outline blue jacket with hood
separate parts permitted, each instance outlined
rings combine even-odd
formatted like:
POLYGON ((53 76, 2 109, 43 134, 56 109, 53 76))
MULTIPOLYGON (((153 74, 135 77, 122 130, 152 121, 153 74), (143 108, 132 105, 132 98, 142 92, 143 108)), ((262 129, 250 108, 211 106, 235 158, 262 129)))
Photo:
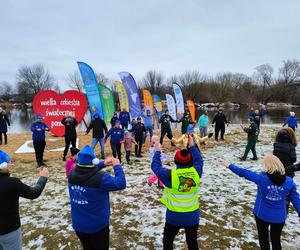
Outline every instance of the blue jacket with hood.
POLYGON ((242 177, 253 182, 257 185, 257 192, 256 199, 253 211, 256 216, 260 219, 267 222, 272 223, 284 223, 286 219, 287 215, 286 206, 286 197, 288 197, 297 211, 299 218, 300 216, 300 198, 295 184, 292 178, 285 176, 280 175, 275 172, 274 174, 269 174, 265 172, 262 172, 258 174, 252 171, 238 167, 232 164, 228 166, 230 170, 241 177, 242 177))
MULTIPOLYGON (((188 226, 192 226, 198 224, 200 219, 200 210, 198 209, 194 211, 182 213, 183 212, 177 212, 171 211, 167 209, 166 214, 166 222, 172 225, 182 227, 188 226)), ((161 152, 157 151, 154 155, 152 161, 151 167, 153 171, 156 175, 163 183, 167 187, 172 188, 171 179, 171 170, 166 168, 162 166, 161 159, 161 152)), ((203 168, 203 160, 200 151, 194 146, 189 149, 192 155, 193 165, 198 173, 201 179, 203 168)), ((177 166, 177 168, 187 168, 190 166, 177 166)))
POLYGON ((283 126, 287 125, 286 124, 290 127, 295 128, 297 128, 297 118, 294 116, 289 116, 285 121, 283 126))

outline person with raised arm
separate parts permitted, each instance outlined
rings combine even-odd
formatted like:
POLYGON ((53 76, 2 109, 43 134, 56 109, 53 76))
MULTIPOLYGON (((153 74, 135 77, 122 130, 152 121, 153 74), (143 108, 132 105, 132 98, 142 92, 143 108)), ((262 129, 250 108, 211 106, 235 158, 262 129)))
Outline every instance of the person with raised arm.
POLYGON ((176 169, 168 169, 162 166, 161 155, 162 145, 158 141, 155 145, 155 152, 153 157, 151 166, 152 170, 163 183, 165 187, 161 202, 167 207, 163 239, 163 249, 173 249, 173 242, 181 227, 185 229, 186 239, 189 250, 198 249, 197 235, 200 217, 199 202, 199 191, 200 179, 202 175, 203 165, 203 160, 200 152, 195 146, 193 137, 189 135, 188 145, 188 149, 177 150, 174 159, 176 165, 176 169))
MULTIPOLYGON (((170 140, 174 137, 173 136, 170 123, 176 123, 177 121, 178 120, 174 120, 169 114, 169 111, 167 110, 165 110, 164 114, 160 117, 159 122, 161 125, 161 130, 160 143, 163 144, 163 140, 165 135, 167 134, 167 136, 170 140)), ((174 146, 174 144, 171 140, 171 145, 174 146)))
POLYGON ((109 249, 110 202, 109 197, 110 192, 126 189, 126 182, 125 175, 119 160, 115 158, 107 158, 106 160, 102 161, 96 158, 92 148, 88 145, 85 145, 78 154, 78 164, 72 169, 68 175, 68 185, 70 200, 72 225, 81 243, 84 250, 88 250, 109 249), (109 166, 113 166, 114 176, 103 170, 104 168, 109 166))
POLYGON ((65 147, 63 155, 63 161, 66 161, 66 157, 70 147, 71 144, 73 148, 76 148, 76 144, 77 136, 76 127, 78 124, 78 122, 74 116, 73 117, 71 113, 69 115, 63 118, 61 122, 65 127, 65 132, 64 136, 65 140, 65 147))
POLYGON ((223 165, 237 175, 246 179, 256 184, 257 186, 257 190, 256 199, 253 211, 256 222, 260 247, 261 249, 265 250, 270 249, 269 234, 271 239, 272 249, 281 250, 281 242, 280 237, 287 217, 286 206, 286 196, 291 201, 297 212, 300 218, 300 201, 299 194, 297 191, 296 185, 291 177, 286 176, 284 167, 280 160, 275 156, 270 154, 264 158, 263 167, 263 171, 258 174, 253 171, 242 168, 235 165, 223 162, 223 165))
POLYGON ((154 116, 156 112, 155 108, 151 114, 151 112, 148 108, 146 111, 146 114, 142 112, 141 116, 142 116, 144 121, 146 132, 144 134, 143 140, 143 144, 145 143, 147 136, 149 130, 150 140, 151 141, 153 134, 153 116, 154 116))
POLYGON ((26 199, 36 199, 40 196, 42 192, 45 187, 49 174, 48 169, 44 167, 39 169, 39 178, 34 186, 29 186, 25 184, 18 178, 11 176, 10 172, 14 166, 9 155, 5 152, 0 150, 0 198, 1 202, 0 209, 0 249, 7 250, 22 250, 22 239, 21 224, 19 210, 19 197, 22 197, 26 199))

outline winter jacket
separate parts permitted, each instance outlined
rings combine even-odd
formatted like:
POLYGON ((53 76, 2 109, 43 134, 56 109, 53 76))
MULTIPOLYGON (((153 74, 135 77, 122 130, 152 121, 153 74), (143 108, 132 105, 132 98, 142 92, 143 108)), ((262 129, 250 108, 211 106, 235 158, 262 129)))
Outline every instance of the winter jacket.
POLYGON ((226 122, 226 124, 228 123, 226 119, 226 117, 224 113, 218 113, 220 112, 216 113, 213 119, 212 124, 216 123, 216 126, 219 127, 224 127, 226 122))
POLYGON ((72 117, 64 117, 61 122, 65 127, 65 135, 63 135, 67 138, 76 138, 77 136, 76 127, 78 124, 76 118, 72 117))
POLYGON ((68 176, 68 185, 71 207, 72 226, 76 232, 87 233, 94 233, 99 231, 109 225, 110 213, 110 209, 109 192, 125 189, 126 185, 125 175, 121 166, 121 165, 113 166, 115 176, 112 176, 108 173, 100 170, 104 165, 103 160, 98 167, 87 168, 78 166, 71 170, 68 176))
POLYGON ((25 184, 19 179, 15 177, 12 177, 8 174, 0 173, 0 198, 1 202, 0 209, 0 235, 7 234, 16 230, 20 228, 21 222, 20 224, 19 207, 19 196, 28 199, 35 199, 39 197, 43 190, 45 186, 47 181, 47 177, 39 177, 39 178, 35 186, 31 187, 25 184))
POLYGON ((135 144, 136 142, 132 136, 130 134, 129 136, 125 136, 124 141, 125 152, 126 151, 131 151, 132 147, 132 144, 135 144))
MULTIPOLYGON (((186 148, 188 144, 188 136, 189 135, 185 134, 183 135, 177 139, 176 139, 173 137, 171 141, 175 144, 181 144, 181 148, 186 148)), ((198 148, 200 143, 208 141, 208 136, 203 137, 199 137, 197 134, 193 134, 194 140, 194 141, 198 146, 198 148)))
POLYGON ((76 166, 76 162, 71 155, 66 162, 65 167, 66 172, 66 176, 68 176, 69 172, 76 166))
POLYGON ((198 127, 207 127, 209 122, 209 119, 207 115, 201 115, 198 120, 198 127))
POLYGON ((121 142, 122 140, 123 142, 124 136, 124 130, 120 128, 112 127, 106 134, 104 140, 106 141, 110 136, 110 143, 112 144, 116 144, 121 142))
POLYGON ((297 128, 297 118, 294 116, 289 116, 284 122, 283 126, 285 126, 287 123, 288 127, 294 128, 297 128))
POLYGON ((182 122, 181 131, 182 134, 185 134, 187 129, 189 125, 190 124, 194 124, 194 123, 191 118, 187 117, 185 117, 181 118, 178 122, 182 122))
POLYGON ((255 142, 257 141, 258 137, 258 133, 259 133, 257 124, 256 123, 252 123, 248 128, 244 128, 244 131, 247 133, 248 137, 248 141, 255 142))
POLYGON ((111 122, 111 127, 114 127, 115 125, 116 120, 118 120, 118 117, 117 116, 113 116, 111 119, 110 124, 111 122))
POLYGON ((131 130, 128 130, 134 133, 135 138, 143 138, 144 134, 145 131, 146 133, 146 129, 144 124, 140 122, 137 122, 131 130))
POLYGON ((144 121, 145 127, 152 127, 153 123, 153 117, 155 113, 155 109, 149 116, 146 114, 142 113, 142 116, 144 121))
POLYGON ((129 112, 125 111, 122 111, 121 113, 120 111, 119 118, 121 125, 123 125, 128 126, 128 125, 130 122, 130 116, 129 112))
POLYGON ((0 133, 6 133, 7 131, 7 126, 10 126, 10 123, 8 117, 5 113, 0 113, 0 133))
POLYGON ((41 122, 33 122, 31 126, 31 131, 33 132, 32 134, 32 138, 34 142, 40 141, 44 141, 45 139, 45 131, 48 131, 49 129, 49 128, 45 123, 41 122))
POLYGON ((86 133, 89 133, 92 128, 93 130, 93 138, 103 138, 104 136, 104 132, 107 133, 107 128, 106 124, 102 119, 98 118, 93 120, 92 120, 90 125, 89 126, 86 131, 86 133))
POLYGON ((260 125, 260 121, 263 116, 267 114, 267 110, 263 110, 258 113, 260 114, 256 114, 254 110, 249 110, 248 112, 248 116, 253 118, 254 120, 254 121, 258 127, 259 129, 260 125))
POLYGON ((164 114, 164 116, 163 114, 159 120, 159 123, 161 123, 161 129, 164 130, 171 130, 170 123, 170 122, 174 123, 177 121, 175 120, 169 115, 164 114))
MULTIPOLYGON (((274 155, 280 159, 285 168, 291 165, 297 161, 295 146, 291 143, 291 141, 289 133, 285 130, 280 130, 282 131, 279 131, 277 136, 277 140, 278 141, 273 144, 273 155, 274 155)), ((286 175, 292 177, 294 177, 294 172, 289 172, 287 171, 286 175)))
POLYGON ((257 194, 255 203, 253 211, 256 216, 262 220, 271 223, 284 223, 286 219, 287 214, 286 207, 286 196, 290 199, 298 214, 300 217, 300 198, 295 184, 292 178, 286 176, 280 176, 279 174, 275 173, 272 175, 262 172, 258 174, 252 171, 238 167, 232 164, 228 167, 232 172, 253 182, 257 184, 257 194))
MULTIPOLYGON (((191 212, 174 212, 167 209, 166 216, 166 222, 172 225, 181 227, 188 226, 192 226, 198 224, 200 217, 200 213, 199 209, 191 212)), ((161 152, 157 151, 154 155, 151 165, 152 170, 156 175, 163 183, 167 187, 172 188, 171 177, 171 170, 166 168, 162 166, 161 159, 161 152)), ((201 179, 203 167, 203 160, 200 151, 194 146, 189 149, 192 155, 193 161, 193 165, 198 173, 201 179)), ((177 168, 187 168, 190 166, 177 166, 177 168)))

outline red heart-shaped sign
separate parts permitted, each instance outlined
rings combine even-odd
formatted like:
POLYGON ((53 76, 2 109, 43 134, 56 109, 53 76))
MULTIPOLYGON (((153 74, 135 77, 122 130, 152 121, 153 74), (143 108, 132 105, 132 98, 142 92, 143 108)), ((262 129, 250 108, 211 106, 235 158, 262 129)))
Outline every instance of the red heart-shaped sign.
POLYGON ((64 136, 64 125, 60 123, 63 117, 70 115, 74 116, 79 124, 84 116, 86 112, 87 108, 87 103, 85 95, 79 92, 74 90, 70 90, 63 93, 64 94, 59 94, 54 91, 50 90, 46 90, 38 93, 34 98, 33 102, 33 106, 34 114, 36 115, 40 114, 44 117, 44 121, 50 128, 52 133, 58 136, 64 136))

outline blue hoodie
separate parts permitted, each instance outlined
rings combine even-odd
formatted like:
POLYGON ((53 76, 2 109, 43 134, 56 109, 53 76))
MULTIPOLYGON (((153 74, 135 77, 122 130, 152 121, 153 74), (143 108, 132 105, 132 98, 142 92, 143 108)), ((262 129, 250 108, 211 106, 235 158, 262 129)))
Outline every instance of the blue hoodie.
MULTIPOLYGON (((192 226, 198 224, 200 219, 200 210, 198 209, 194 211, 182 213, 183 212, 177 212, 171 211, 167 209, 166 214, 166 222, 172 225, 182 227, 188 226, 192 226)), ((167 187, 171 188, 172 184, 171 183, 171 170, 166 168, 162 166, 161 159, 161 152, 157 151, 153 157, 151 166, 152 170, 156 175, 163 183, 167 187)), ((193 160, 193 164, 201 179, 203 168, 203 160, 200 152, 194 145, 190 150, 193 160)), ((189 166, 177 166, 177 168, 186 168, 189 166)))
POLYGON ((256 216, 262 220, 271 223, 284 223, 286 219, 287 215, 286 206, 286 197, 288 197, 297 211, 299 218, 300 216, 300 198, 295 184, 292 178, 286 176, 285 180, 281 186, 276 185, 271 181, 266 172, 262 172, 258 174, 252 171, 241 168, 234 165, 230 163, 229 169, 236 174, 249 180, 257 184, 257 194, 255 203, 253 211, 256 216))
POLYGON ((144 113, 143 112, 141 116, 143 117, 145 126, 146 128, 148 127, 152 127, 153 123, 153 119, 152 119, 155 113, 155 109, 149 116, 146 114, 144 113))
POLYGON ((120 112, 119 117, 119 119, 122 125, 128 125, 130 121, 130 116, 129 112, 125 111, 121 111, 123 112, 120 112))
POLYGON ((121 190, 126 188, 126 182, 125 175, 120 164, 113 167, 115 176, 111 176, 108 172, 99 171, 99 169, 104 167, 104 161, 101 161, 98 167, 88 168, 77 166, 71 170, 68 176, 68 186, 70 198, 71 208, 72 226, 76 232, 89 233, 95 233, 109 225, 110 215, 110 209, 109 192, 114 191, 121 190))
POLYGON ((104 140, 106 141, 110 135, 111 139, 110 137, 110 143, 112 144, 116 144, 123 140, 124 140, 124 130, 120 128, 112 127, 106 134, 104 140))
POLYGON ((46 129, 48 131, 50 130, 48 126, 45 123, 41 122, 34 122, 33 124, 32 122, 31 128, 32 134, 32 138, 34 142, 40 141, 44 141, 45 139, 45 133, 46 129))
POLYGON ((285 126, 287 123, 288 127, 296 128, 295 127, 297 128, 297 118, 294 116, 289 116, 285 121, 283 126, 285 126))

